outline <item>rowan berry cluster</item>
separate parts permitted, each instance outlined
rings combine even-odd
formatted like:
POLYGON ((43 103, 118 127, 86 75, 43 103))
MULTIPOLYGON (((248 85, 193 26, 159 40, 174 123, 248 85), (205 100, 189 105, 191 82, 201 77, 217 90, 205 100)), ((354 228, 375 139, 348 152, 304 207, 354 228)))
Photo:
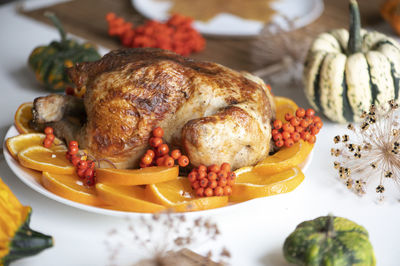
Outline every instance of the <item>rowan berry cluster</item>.
POLYGON ((54 142, 55 136, 53 133, 53 128, 51 127, 46 127, 44 131, 44 132, 46 135, 46 136, 43 142, 43 146, 46 148, 50 148, 53 142, 54 142))
POLYGON ((77 153, 79 153, 78 141, 70 141, 67 153, 66 154, 66 158, 75 166, 78 177, 82 179, 84 184, 88 186, 92 186, 95 185, 96 174, 95 169, 95 165, 94 161, 90 160, 87 160, 86 156, 81 156, 77 153))
POLYGON ((109 27, 108 34, 111 36, 117 36, 125 47, 148 47, 159 48, 173 51, 179 54, 186 56, 194 52, 198 52, 204 49, 205 45, 205 40, 197 30, 192 25, 193 21, 191 18, 178 14, 173 15, 164 23, 154 20, 149 20, 143 25, 138 26, 134 28, 133 24, 124 20, 123 18, 119 17, 114 13, 109 13, 105 16, 109 27))
POLYGON ((140 163, 140 167, 143 168, 151 166, 164 166, 171 167, 175 165, 175 161, 177 161, 178 165, 182 167, 186 167, 189 163, 189 158, 181 153, 180 149, 175 149, 170 152, 169 146, 165 143, 163 143, 163 139, 164 131, 160 126, 152 130, 152 136, 149 140, 149 144, 152 148, 147 150, 145 154, 141 159, 140 163))
POLYGON ((198 168, 194 168, 189 174, 188 179, 190 182, 193 189, 198 197, 223 196, 228 196, 232 194, 232 188, 235 182, 236 176, 235 172, 231 172, 231 167, 229 163, 224 163, 220 166, 214 164, 207 167, 201 164, 198 168))
POLYGON ((301 139, 307 141, 311 143, 315 143, 316 137, 323 125, 323 124, 319 116, 315 116, 315 111, 312 109, 308 109, 298 108, 295 113, 295 115, 288 113, 285 114, 285 118, 286 122, 284 123, 280 120, 276 120, 273 122, 272 137, 277 147, 281 147, 283 146, 290 147, 301 139))

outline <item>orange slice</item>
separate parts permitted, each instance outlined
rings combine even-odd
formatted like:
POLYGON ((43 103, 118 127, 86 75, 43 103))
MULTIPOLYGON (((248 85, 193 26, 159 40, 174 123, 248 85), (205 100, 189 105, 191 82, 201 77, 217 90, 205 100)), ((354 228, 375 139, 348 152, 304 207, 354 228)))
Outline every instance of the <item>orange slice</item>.
POLYGON ((226 206, 228 202, 228 197, 224 196, 220 197, 204 197, 196 198, 193 190, 187 178, 182 178, 182 177, 176 180, 169 181, 162 183, 148 185, 146 188, 146 194, 149 200, 162 205, 169 207, 174 211, 180 212, 191 211, 196 211, 216 208, 226 206))
POLYGON ((37 132, 29 127, 29 122, 33 117, 32 113, 33 103, 31 102, 27 102, 29 103, 24 103, 19 106, 15 114, 14 118, 14 122, 17 129, 19 133, 24 134, 22 133, 26 133, 37 132))
POLYGON ((314 144, 300 140, 299 142, 295 143, 292 147, 288 148, 284 147, 274 154, 268 157, 259 163, 254 167, 254 171, 262 175, 268 175, 280 172, 297 166, 307 159, 308 155, 309 155, 313 148, 314 144))
POLYGON ((135 212, 152 213, 159 212, 165 210, 164 206, 157 204, 151 202, 146 200, 145 189, 139 186, 113 186, 100 183, 96 183, 96 190, 99 197, 106 203, 117 207, 115 209, 135 212))
POLYGON ((94 206, 99 206, 104 204, 96 194, 96 191, 94 187, 89 187, 85 186, 76 174, 65 175, 63 174, 55 174, 47 172, 43 172, 41 182, 42 180, 42 184, 45 188, 53 193, 70 200, 81 203, 94 206))
POLYGON ((42 146, 34 146, 26 148, 18 153, 18 159, 21 165, 28 168, 44 172, 49 172, 59 174, 73 174, 75 170, 71 163, 66 159, 66 155, 65 151, 54 151, 46 148, 42 146))
POLYGON ((171 167, 153 166, 155 167, 148 167, 140 169, 120 169, 98 168, 96 171, 97 181, 100 183, 115 185, 136 185, 151 184, 163 182, 179 178, 178 177, 179 171, 179 166, 171 167))
MULTIPOLYGON (((17 159, 17 154, 28 147, 35 146, 40 146, 42 145, 46 135, 41 133, 29 133, 25 134, 21 134, 13 137, 8 138, 6 141, 6 146, 10 154, 16 159, 17 159)), ((60 139, 56 138, 55 138, 53 143, 50 149, 55 151, 57 150, 61 150, 66 151, 67 149, 66 147, 60 139)))
POLYGON ((276 106, 276 119, 278 119, 282 121, 283 122, 285 122, 285 114, 288 113, 294 114, 298 108, 297 104, 292 100, 288 98, 284 97, 276 97, 278 96, 274 97, 274 101, 276 106))
POLYGON ((244 167, 234 172, 237 174, 236 182, 232 189, 232 194, 229 199, 231 202, 241 202, 252 199, 261 197, 265 197, 292 191, 304 180, 304 175, 300 169, 296 167, 290 169, 270 176, 262 175, 254 171, 253 167, 244 167))

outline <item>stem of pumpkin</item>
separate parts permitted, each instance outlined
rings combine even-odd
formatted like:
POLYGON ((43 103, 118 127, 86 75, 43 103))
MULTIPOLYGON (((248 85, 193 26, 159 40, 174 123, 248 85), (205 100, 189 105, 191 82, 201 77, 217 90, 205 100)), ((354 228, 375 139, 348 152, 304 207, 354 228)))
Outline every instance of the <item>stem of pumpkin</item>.
POLYGON ((61 42, 64 42, 66 39, 66 34, 59 19, 57 17, 53 12, 45 12, 44 15, 50 19, 54 25, 58 30, 60 34, 61 38, 61 42))
POLYGON ((360 31, 361 29, 360 15, 358 5, 356 0, 350 0, 349 8, 350 10, 350 18, 349 33, 349 37, 347 51, 347 55, 358 53, 362 51, 362 43, 360 31))
POLYGON ((328 218, 326 230, 326 234, 328 238, 334 237, 336 234, 334 228, 334 217, 331 213, 330 215, 329 213, 328 218))

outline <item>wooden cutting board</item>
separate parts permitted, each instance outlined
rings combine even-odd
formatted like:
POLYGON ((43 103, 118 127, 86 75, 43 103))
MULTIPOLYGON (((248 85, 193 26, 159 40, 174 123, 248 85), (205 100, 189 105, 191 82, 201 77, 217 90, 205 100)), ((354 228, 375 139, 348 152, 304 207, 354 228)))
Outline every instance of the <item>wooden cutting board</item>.
MULTIPOLYGON (((43 16, 45 11, 51 11, 57 14, 65 27, 66 31, 81 37, 101 46, 111 49, 121 48, 119 41, 107 35, 107 24, 105 20, 105 15, 109 12, 115 12, 116 14, 137 25, 144 22, 145 18, 134 9, 130 0, 120 0, 116 1, 106 0, 75 0, 31 11, 19 11, 24 15, 45 23, 51 24, 49 20, 43 16)), ((238 70, 254 71, 255 67, 251 58, 251 47, 256 38, 227 38, 207 37, 206 35, 207 45, 205 50, 197 54, 192 55, 193 58, 216 62, 238 70)), ((297 31, 312 37, 324 30, 348 26, 348 0, 325 0, 325 9, 323 15, 313 23, 297 31)), ((383 0, 359 0, 364 25, 369 25, 381 21, 379 14, 379 7, 383 0)))

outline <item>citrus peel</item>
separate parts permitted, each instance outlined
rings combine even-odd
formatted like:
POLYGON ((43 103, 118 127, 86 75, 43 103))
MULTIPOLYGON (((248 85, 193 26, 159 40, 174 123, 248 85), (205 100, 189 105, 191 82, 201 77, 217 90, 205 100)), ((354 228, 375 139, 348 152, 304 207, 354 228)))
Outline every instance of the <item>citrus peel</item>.
POLYGON ((254 171, 262 175, 268 175, 278 173, 297 166, 306 160, 313 148, 314 144, 301 140, 289 148, 285 147, 280 149, 279 151, 272 155, 268 157, 254 166, 254 171))
POLYGON ((146 200, 145 189, 140 186, 113 186, 101 183, 97 183, 96 186, 97 195, 106 203, 116 207, 116 209, 121 210, 134 212, 151 213, 159 212, 165 210, 164 206, 146 200))
POLYGON ((287 113, 294 114, 298 108, 297 104, 292 100, 288 98, 284 97, 275 96, 274 99, 275 104, 276 108, 276 119, 278 120, 285 121, 285 114, 287 113))
MULTIPOLYGON (((36 146, 41 146, 46 136, 45 134, 39 133, 28 133, 24 134, 21 134, 7 139, 5 144, 6 144, 7 149, 13 158, 16 159, 19 152, 27 148, 27 147, 36 146)), ((53 143, 50 148, 51 150, 55 151, 59 150, 60 151, 66 150, 66 147, 60 139, 56 138, 55 138, 53 143)))
POLYGON ((181 177, 178 179, 157 184, 146 185, 146 195, 148 199, 152 201, 165 206, 177 212, 196 211, 216 208, 226 206, 228 203, 228 197, 224 196, 204 197, 196 198, 195 193, 191 187, 190 181, 186 178, 181 177))
POLYGON ((49 172, 57 174, 73 174, 75 171, 74 167, 71 164, 66 158, 65 151, 55 151, 45 148, 41 146, 32 146, 25 149, 18 153, 18 159, 21 165, 28 168, 44 172, 49 172))
POLYGON ((36 132, 36 131, 30 128, 29 125, 29 121, 33 119, 32 110, 33 104, 32 102, 28 102, 20 105, 17 110, 14 116, 14 123, 19 133, 23 134, 25 133, 29 133, 36 132))
POLYGON ((41 181, 43 186, 48 190, 57 195, 70 200, 88 205, 97 206, 103 205, 103 203, 100 199, 96 194, 96 190, 92 187, 85 186, 76 174, 71 174, 67 175, 61 174, 54 174, 47 172, 43 172, 41 181))
POLYGON ((139 169, 122 169, 100 168, 96 168, 97 180, 100 183, 116 185, 139 185, 160 183, 178 178, 179 170, 178 166, 171 167, 157 166, 152 167, 148 167, 139 169))
POLYGON ((258 173, 251 167, 247 167, 236 170, 237 177, 235 185, 233 187, 233 192, 229 199, 231 202, 241 202, 256 198, 270 196, 289 192, 295 189, 304 179, 304 175, 301 170, 297 167, 292 168, 276 174, 268 176, 262 175, 258 173))

